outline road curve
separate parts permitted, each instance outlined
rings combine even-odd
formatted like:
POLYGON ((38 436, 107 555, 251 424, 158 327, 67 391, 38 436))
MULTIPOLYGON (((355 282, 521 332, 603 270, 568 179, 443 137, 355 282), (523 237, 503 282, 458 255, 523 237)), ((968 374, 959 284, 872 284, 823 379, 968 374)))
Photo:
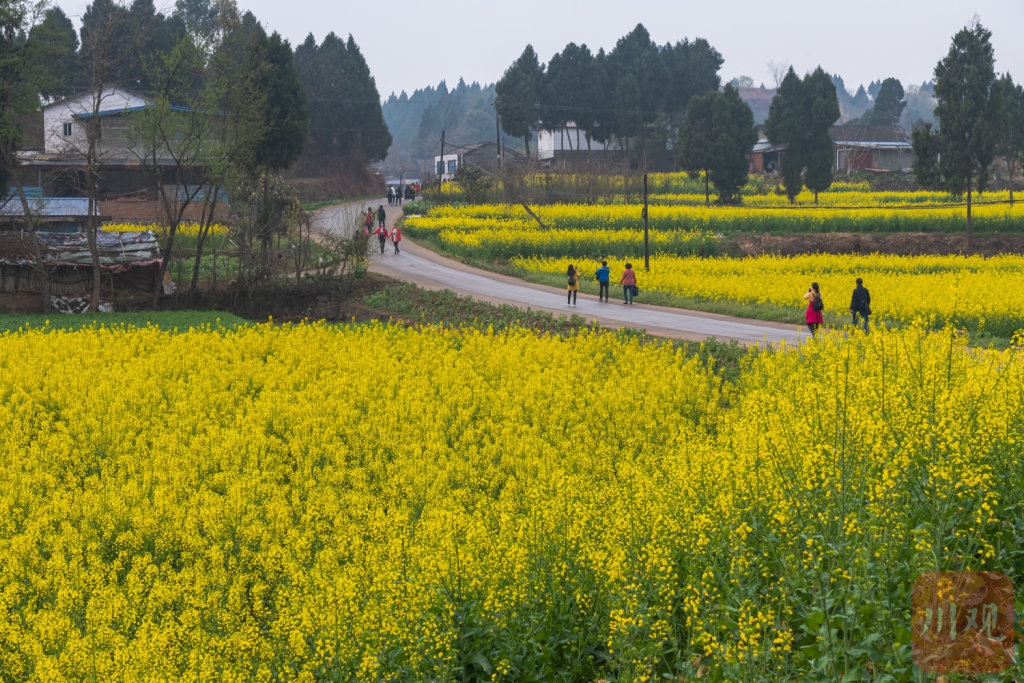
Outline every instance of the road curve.
MULTIPOLYGON (((405 238, 400 245, 401 253, 396 255, 389 243, 382 255, 375 249, 370 271, 433 290, 449 289, 461 295, 496 304, 506 304, 564 315, 578 315, 610 329, 626 327, 643 330, 652 335, 699 341, 711 338, 727 341, 735 340, 746 345, 769 345, 784 341, 790 344, 798 344, 809 337, 805 327, 644 304, 641 297, 629 307, 613 295, 621 295, 621 287, 612 286, 613 302, 600 302, 592 295, 579 293, 576 308, 567 307, 565 289, 529 283, 519 279, 471 267, 457 261, 445 258, 405 238)), ((347 204, 323 208, 315 214, 314 227, 323 230, 336 231, 355 224, 360 206, 347 204)), ((401 207, 385 206, 388 226, 401 216, 401 207)), ((643 272, 637 274, 642 284, 643 272)))

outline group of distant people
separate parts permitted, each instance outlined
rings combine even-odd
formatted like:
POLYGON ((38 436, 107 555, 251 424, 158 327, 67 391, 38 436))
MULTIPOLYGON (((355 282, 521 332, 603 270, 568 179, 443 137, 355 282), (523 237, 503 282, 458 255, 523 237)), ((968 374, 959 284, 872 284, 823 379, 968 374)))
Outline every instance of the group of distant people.
MULTIPOLYGON (((639 293, 635 271, 633 271, 631 263, 626 263, 624 271, 620 278, 619 283, 623 288, 623 304, 632 305, 634 296, 639 293)), ((609 302, 610 269, 605 259, 601 266, 595 271, 594 275, 599 285, 599 302, 609 302)), ((567 305, 571 307, 576 307, 577 293, 579 289, 579 282, 580 274, 574 265, 570 264, 567 270, 567 290, 568 294, 567 305)))
MULTIPOLYGON (((855 287, 852 294, 849 310, 852 316, 852 324, 856 326, 860 324, 866 334, 869 330, 870 304, 871 300, 869 291, 863 284, 863 279, 859 277, 855 281, 855 287)), ((824 303, 818 282, 812 282, 803 298, 807 303, 805 314, 805 321, 812 337, 817 337, 819 329, 823 322, 824 303)), ((634 297, 639 293, 636 275, 630 263, 627 263, 618 283, 623 287, 623 304, 632 305, 634 297)), ((575 308, 579 289, 580 271, 571 263, 567 269, 567 306, 575 308)), ((599 285, 599 302, 609 302, 610 268, 604 259, 601 266, 593 273, 599 285)))
POLYGON ((382 204, 376 212, 370 207, 368 207, 364 218, 364 235, 368 236, 371 234, 376 235, 379 241, 382 256, 389 238, 394 247, 394 253, 399 255, 400 251, 399 245, 402 240, 402 234, 400 228, 396 223, 389 232, 386 227, 386 213, 382 204), (376 220, 377 228, 373 229, 376 220))
POLYGON ((389 205, 401 205, 403 199, 412 200, 419 196, 421 187, 419 182, 414 182, 409 184, 397 186, 389 185, 387 189, 387 199, 389 205))

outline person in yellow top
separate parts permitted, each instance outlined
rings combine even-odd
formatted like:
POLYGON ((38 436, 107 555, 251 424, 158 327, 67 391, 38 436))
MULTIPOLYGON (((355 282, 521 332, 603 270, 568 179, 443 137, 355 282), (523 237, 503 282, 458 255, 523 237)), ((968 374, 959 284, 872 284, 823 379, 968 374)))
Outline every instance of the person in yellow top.
POLYGON ((579 273, 571 263, 567 270, 567 285, 568 299, 567 304, 571 307, 576 307, 576 299, 579 288, 579 273))

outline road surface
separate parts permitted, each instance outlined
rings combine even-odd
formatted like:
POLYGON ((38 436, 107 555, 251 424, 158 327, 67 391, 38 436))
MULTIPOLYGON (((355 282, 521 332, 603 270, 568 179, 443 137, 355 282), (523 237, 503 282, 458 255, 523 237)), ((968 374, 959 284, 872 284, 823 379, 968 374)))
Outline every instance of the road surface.
MULTIPOLYGON (((375 247, 370 271, 433 290, 449 289, 461 295, 496 304, 505 304, 565 315, 578 315, 611 329, 626 327, 643 330, 652 335, 699 341, 711 338, 727 341, 735 340, 743 344, 770 345, 782 341, 795 345, 810 337, 805 327, 644 304, 639 297, 630 307, 615 298, 616 292, 621 297, 621 287, 612 286, 613 301, 601 303, 591 295, 579 293, 576 308, 566 306, 566 289, 529 283, 519 279, 471 267, 454 260, 445 258, 405 238, 401 243, 401 253, 396 255, 390 242, 382 256, 375 247)), ((348 204, 322 208, 314 219, 314 227, 335 232, 355 224, 360 208, 365 212, 365 207, 348 204)), ((402 215, 400 206, 385 206, 388 228, 402 215)), ((637 274, 642 282, 642 271, 637 274)))

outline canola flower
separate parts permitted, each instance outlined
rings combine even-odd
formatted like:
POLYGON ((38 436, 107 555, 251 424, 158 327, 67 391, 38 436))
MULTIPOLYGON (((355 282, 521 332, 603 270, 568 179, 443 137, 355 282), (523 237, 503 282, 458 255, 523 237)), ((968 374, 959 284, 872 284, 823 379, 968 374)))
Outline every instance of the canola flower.
MULTIPOLYGON (((1024 257, 1018 255, 982 256, 812 255, 709 259, 658 254, 652 257, 650 271, 641 274, 642 288, 684 298, 806 308, 802 296, 812 281, 820 282, 829 322, 848 322, 850 297, 856 277, 862 277, 871 294, 874 319, 906 324, 922 319, 939 328, 948 321, 977 331, 984 329, 1008 338, 1024 326, 1024 257)), ((512 258, 513 265, 525 272, 564 273, 569 262, 579 266, 586 287, 590 274, 600 265, 599 261, 563 258, 512 258)), ((638 250, 630 257, 609 257, 613 283, 617 281, 626 261, 639 262, 638 250)))
POLYGON ((151 328, 28 329, 0 335, 0 601, 0 671, 6 680, 533 680, 796 679, 882 670, 909 681, 909 590, 918 572, 939 569, 993 569, 1021 578, 1014 525, 1021 503, 1024 376, 1015 352, 970 351, 953 332, 881 331, 748 356, 735 386, 672 346, 630 336, 587 332, 564 339, 532 333, 323 324, 167 331, 151 328), (381 368, 371 349, 399 350, 402 362, 381 368), (842 616, 843 628, 830 635, 820 624, 842 616))
MULTIPOLYGON (((961 232, 964 228, 967 210, 962 204, 916 206, 912 203, 884 206, 857 206, 847 202, 838 206, 821 205, 715 206, 673 204, 648 207, 648 230, 669 232, 676 230, 719 233, 938 232, 961 232)), ((461 207, 441 206, 433 208, 427 216, 408 217, 405 222, 410 234, 437 234, 443 231, 507 230, 527 233, 537 230, 544 232, 521 206, 484 204, 461 207)), ((640 230, 643 224, 641 204, 602 205, 554 204, 530 208, 542 219, 547 230, 640 230)), ((974 229, 979 232, 1018 232, 1024 224, 1024 203, 1004 203, 977 204, 972 207, 974 229)), ((522 255, 530 255, 524 246, 522 255)))
MULTIPOLYGON (((152 230, 160 237, 167 237, 169 230, 168 226, 160 224, 111 223, 110 223, 106 223, 101 227, 106 232, 135 232, 145 230, 152 230)), ((176 235, 194 238, 198 236, 201 227, 199 223, 193 222, 184 222, 179 224, 176 235)), ((229 234, 230 230, 226 225, 215 223, 209 227, 209 236, 225 236, 229 234)))
MULTIPOLYGON (((816 204, 814 193, 805 189, 798 193, 792 205, 784 192, 761 194, 743 194, 742 206, 763 208, 768 207, 799 209, 846 207, 869 208, 886 207, 916 209, 922 206, 964 205, 964 198, 938 191, 876 191, 868 192, 852 189, 842 190, 834 187, 819 194, 816 204)), ((705 204, 704 192, 650 194, 650 200, 657 203, 678 204, 705 204)), ((1009 202, 1009 191, 986 192, 980 199, 976 199, 977 207, 1009 202)), ((717 197, 713 193, 710 200, 715 201, 717 197)))

